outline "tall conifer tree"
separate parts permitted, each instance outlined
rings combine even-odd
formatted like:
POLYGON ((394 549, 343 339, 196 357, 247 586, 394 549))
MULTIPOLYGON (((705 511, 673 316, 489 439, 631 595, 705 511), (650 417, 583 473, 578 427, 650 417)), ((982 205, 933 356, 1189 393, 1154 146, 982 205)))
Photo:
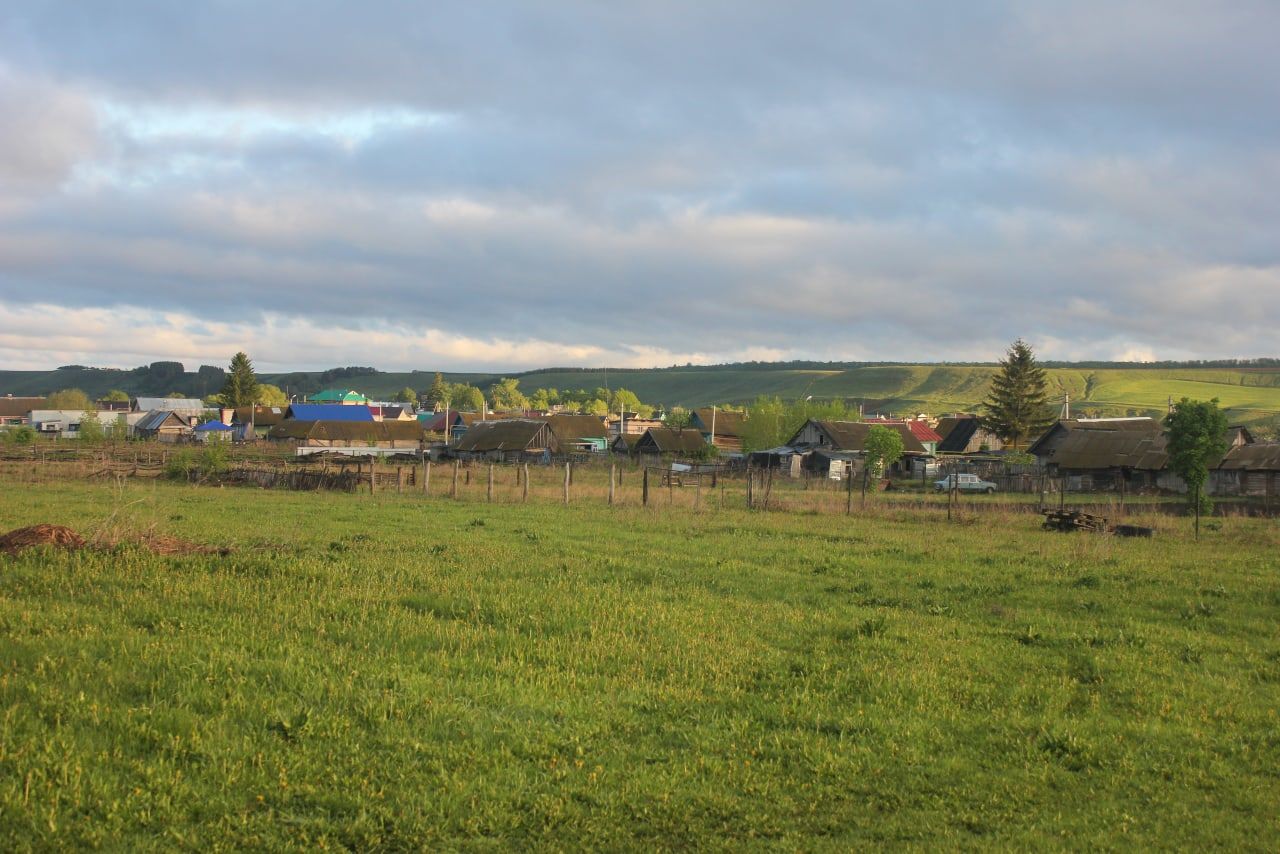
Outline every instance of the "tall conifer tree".
POLYGON ((1037 435, 1054 422, 1054 415, 1047 397, 1047 379, 1045 371, 1037 363, 1030 346, 1020 338, 1012 344, 1000 366, 1000 372, 993 378, 991 391, 983 405, 987 413, 982 419, 983 425, 1016 450, 1031 437, 1037 435))
POLYGON ((258 382, 249 357, 244 352, 238 352, 231 360, 226 380, 219 395, 223 406, 232 407, 253 406, 256 401, 258 390, 258 382))

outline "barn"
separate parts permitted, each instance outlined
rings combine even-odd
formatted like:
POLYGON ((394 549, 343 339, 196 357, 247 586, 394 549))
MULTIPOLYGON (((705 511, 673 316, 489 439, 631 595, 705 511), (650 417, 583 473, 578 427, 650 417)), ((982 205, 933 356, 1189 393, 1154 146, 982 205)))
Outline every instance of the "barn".
POLYGON ((550 424, 544 419, 505 419, 494 421, 476 421, 451 448, 452 455, 465 460, 485 460, 497 462, 515 462, 526 461, 549 462, 551 455, 556 452, 556 443, 550 424))

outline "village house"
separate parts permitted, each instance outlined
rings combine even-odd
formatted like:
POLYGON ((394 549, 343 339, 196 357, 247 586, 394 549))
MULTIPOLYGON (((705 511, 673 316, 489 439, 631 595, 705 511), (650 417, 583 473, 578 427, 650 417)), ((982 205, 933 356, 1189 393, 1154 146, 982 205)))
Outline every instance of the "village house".
POLYGON ((179 411, 158 409, 146 413, 132 425, 130 433, 136 439, 149 439, 169 443, 180 442, 192 436, 195 418, 179 411))
POLYGON ((1004 443, 996 434, 982 426, 981 419, 974 415, 956 415, 940 418, 934 431, 939 438, 936 447, 936 454, 974 454, 1000 451, 1004 449, 1004 443))
POLYGON ((271 428, 267 435, 268 440, 294 443, 301 449, 309 448, 363 453, 391 450, 417 451, 426 437, 422 426, 415 421, 391 421, 375 422, 371 418, 363 420, 285 420, 271 428))
POLYGON ((602 453, 607 450, 609 441, 608 432, 603 418, 593 415, 567 414, 554 414, 542 417, 550 426, 555 445, 559 453, 602 453))
POLYGON ((29 411, 29 423, 39 434, 61 438, 79 438, 81 424, 86 420, 91 419, 98 420, 106 431, 114 429, 119 419, 119 413, 78 410, 53 410, 37 409, 29 411))
POLYGON ((901 422, 882 423, 809 419, 786 444, 806 456, 801 464, 804 469, 831 476, 833 467, 851 471, 850 460, 864 456, 866 439, 873 427, 882 426, 898 433, 903 443, 903 458, 894 464, 889 470, 904 474, 910 473, 916 464, 925 464, 930 455, 908 426, 901 422))
POLYGON ((705 454, 709 446, 700 431, 692 427, 675 429, 664 427, 648 428, 636 442, 632 452, 639 456, 696 456, 705 454))
POLYGON ((1239 444, 1228 451, 1220 465, 1210 473, 1209 492, 1214 495, 1234 495, 1271 498, 1280 497, 1280 442, 1239 444))
POLYGON ((499 419, 474 422, 451 448, 450 452, 459 459, 470 460, 480 459, 496 462, 548 462, 557 449, 550 423, 544 419, 499 419))
POLYGON ((411 407, 403 405, 371 404, 369 408, 375 421, 416 421, 416 413, 411 407))
POLYGON ((702 433, 704 441, 715 446, 723 453, 742 453, 743 443, 741 431, 747 417, 745 413, 720 409, 716 407, 695 409, 690 415, 690 426, 702 433))
POLYGON ((42 397, 16 397, 11 394, 0 398, 0 426, 21 426, 31 424, 31 411, 42 409, 46 406, 47 399, 42 397))
POLYGON ((237 428, 234 435, 237 440, 265 439, 270 429, 285 420, 288 407, 256 405, 232 408, 221 409, 221 419, 223 423, 231 425, 237 428))
POLYGON ((606 426, 610 437, 624 434, 638 436, 651 427, 665 427, 664 421, 657 418, 643 418, 632 412, 620 412, 606 416, 606 426))

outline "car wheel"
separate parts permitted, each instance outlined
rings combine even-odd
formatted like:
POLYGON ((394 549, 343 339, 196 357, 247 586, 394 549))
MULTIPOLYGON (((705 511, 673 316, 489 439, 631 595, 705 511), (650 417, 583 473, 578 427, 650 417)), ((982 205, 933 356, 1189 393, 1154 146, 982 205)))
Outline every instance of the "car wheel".
POLYGON ((992 487, 989 487, 985 490, 988 495, 990 495, 994 494, 996 490, 992 487))

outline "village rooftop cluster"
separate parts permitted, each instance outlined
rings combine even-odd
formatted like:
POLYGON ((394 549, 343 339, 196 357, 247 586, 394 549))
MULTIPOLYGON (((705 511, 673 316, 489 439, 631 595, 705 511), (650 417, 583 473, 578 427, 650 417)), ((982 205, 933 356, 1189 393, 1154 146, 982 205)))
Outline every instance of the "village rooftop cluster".
MULTIPOLYGON (((95 410, 56 410, 39 397, 0 396, 0 430, 29 429, 43 440, 75 440, 90 433, 112 440, 150 440, 171 444, 214 442, 286 444, 298 456, 384 457, 410 455, 421 459, 546 464, 567 459, 582 461, 614 455, 670 466, 715 462, 720 466, 771 469, 781 476, 844 479, 860 475, 871 427, 881 426, 899 434, 904 452, 885 475, 922 481, 941 472, 940 462, 987 474, 1017 469, 1065 479, 1072 491, 1185 492, 1185 485, 1170 469, 1163 425, 1154 418, 1060 418, 1013 455, 975 413, 852 420, 809 419, 781 446, 760 449, 743 442, 749 413, 712 406, 691 410, 676 427, 662 411, 652 415, 621 411, 602 416, 562 411, 560 407, 506 411, 460 411, 447 407, 422 407, 406 402, 374 401, 352 389, 334 387, 309 396, 302 402, 279 406, 214 407, 196 398, 137 397, 126 401, 97 401, 95 410)), ((1257 441, 1246 427, 1233 425, 1226 436, 1227 452, 1211 466, 1208 495, 1280 495, 1280 443, 1257 441)))

